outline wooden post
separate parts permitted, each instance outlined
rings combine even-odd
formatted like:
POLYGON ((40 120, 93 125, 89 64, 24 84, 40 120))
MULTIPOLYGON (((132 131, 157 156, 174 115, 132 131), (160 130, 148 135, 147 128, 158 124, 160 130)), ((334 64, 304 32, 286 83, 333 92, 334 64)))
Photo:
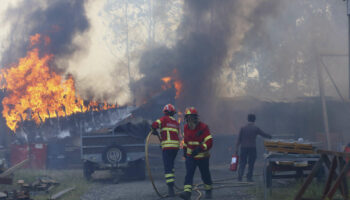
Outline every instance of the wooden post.
POLYGON ((321 154, 321 157, 314 167, 304 183, 298 192, 294 199, 297 200, 304 200, 307 198, 301 198, 307 189, 316 173, 322 164, 324 162, 328 169, 329 169, 329 173, 322 197, 323 200, 328 200, 332 199, 336 191, 339 189, 341 194, 343 195, 344 199, 348 200, 348 191, 346 175, 350 168, 350 162, 345 163, 344 157, 350 157, 350 153, 332 151, 326 150, 317 150, 317 154, 321 154), (328 157, 330 155, 334 156, 331 163, 328 157), (340 173, 338 176, 336 171, 338 166, 339 166, 340 173), (334 184, 332 185, 333 180, 334 184), (339 160, 339 164, 338 163, 339 160))
MULTIPOLYGON (((347 172, 342 180, 341 185, 342 194, 344 198, 344 199, 348 199, 348 188, 347 190, 348 186, 346 176, 347 172)), ((343 158, 344 157, 339 157, 339 161, 340 169, 343 169, 346 163, 343 158)))
POLYGON ((345 175, 348 171, 350 167, 350 162, 348 162, 341 171, 341 172, 337 178, 334 184, 324 199, 326 200, 327 199, 332 199, 332 198, 334 195, 336 191, 339 186, 345 175))
POLYGON ((311 172, 308 176, 306 180, 303 184, 301 188, 297 194, 295 198, 295 200, 301 200, 302 198, 302 196, 305 192, 307 188, 312 181, 318 171, 322 165, 323 163, 323 157, 321 157, 317 162, 311 172))
POLYGON ((332 182, 335 177, 335 172, 337 165, 337 157, 335 156, 334 155, 331 166, 329 169, 329 176, 328 176, 326 184, 324 188, 322 199, 325 197, 329 190, 331 186, 332 182))

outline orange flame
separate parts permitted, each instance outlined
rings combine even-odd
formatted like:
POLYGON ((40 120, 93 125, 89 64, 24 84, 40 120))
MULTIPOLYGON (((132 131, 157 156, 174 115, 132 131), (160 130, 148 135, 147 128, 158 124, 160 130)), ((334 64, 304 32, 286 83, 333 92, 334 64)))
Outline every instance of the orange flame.
POLYGON ((167 76, 160 79, 165 83, 161 86, 163 90, 166 90, 172 87, 172 84, 175 88, 176 90, 176 94, 175 98, 178 99, 182 91, 182 86, 183 86, 181 81, 177 78, 177 71, 175 68, 173 71, 173 77, 167 76))
POLYGON ((175 81, 174 84, 176 91, 176 96, 175 97, 176 99, 180 97, 179 96, 182 90, 182 83, 179 81, 175 81))
MULTIPOLYGON (((53 55, 46 54, 40 57, 38 48, 34 48, 27 53, 26 57, 20 58, 18 64, 10 68, 1 70, 2 76, 0 81, 1 85, 6 91, 6 97, 4 97, 2 102, 3 108, 3 115, 9 128, 14 131, 18 128, 18 123, 27 119, 31 120, 32 118, 37 123, 43 123, 47 119, 51 117, 66 116, 79 112, 85 112, 94 106, 99 105, 97 102, 91 102, 87 108, 84 104, 84 101, 76 94, 74 82, 73 78, 70 75, 66 80, 49 68, 49 62, 53 59, 53 55)), ((41 35, 37 34, 31 37, 31 45, 36 45, 39 41, 41 35)), ((106 104, 100 109, 108 109, 114 107, 106 104)), ((45 44, 50 42, 50 38, 46 37, 44 39, 45 44)))
POLYGON ((33 46, 39 43, 40 39, 40 33, 39 35, 38 33, 30 37, 31 46, 33 46))
POLYGON ((163 77, 162 80, 165 84, 169 83, 171 81, 171 77, 163 77))
POLYGON ((163 90, 165 90, 171 88, 171 83, 169 82, 173 79, 170 77, 164 77, 160 79, 162 80, 164 84, 161 86, 163 90))

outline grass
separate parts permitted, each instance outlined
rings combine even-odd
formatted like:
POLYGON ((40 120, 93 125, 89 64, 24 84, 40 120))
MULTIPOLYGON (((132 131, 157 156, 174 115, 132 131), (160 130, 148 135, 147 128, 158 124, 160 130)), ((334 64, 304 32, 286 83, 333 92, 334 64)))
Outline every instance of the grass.
POLYGON ((76 188, 72 191, 66 194, 59 199, 62 200, 75 200, 80 198, 89 188, 92 185, 84 179, 83 174, 81 170, 37 170, 21 169, 23 170, 16 171, 14 177, 13 185, 9 186, 4 185, 0 185, 0 191, 8 190, 9 191, 15 189, 20 189, 17 185, 17 181, 22 179, 27 183, 31 183, 35 181, 39 177, 44 176, 48 176, 59 182, 60 184, 52 190, 49 194, 41 195, 31 196, 32 199, 37 200, 47 200, 53 194, 70 187, 75 186, 76 188))

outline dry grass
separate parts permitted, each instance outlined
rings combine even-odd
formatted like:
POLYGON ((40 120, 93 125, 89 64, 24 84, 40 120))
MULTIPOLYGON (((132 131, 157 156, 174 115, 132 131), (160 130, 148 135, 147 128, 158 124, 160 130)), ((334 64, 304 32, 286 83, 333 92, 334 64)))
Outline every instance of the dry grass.
POLYGON ((92 185, 84 179, 83 175, 82 170, 34 170, 24 169, 15 172, 14 180, 14 184, 11 186, 0 185, 0 191, 8 190, 12 190, 18 188, 17 184, 16 186, 17 180, 23 179, 26 183, 32 183, 38 178, 42 176, 47 176, 51 177, 56 180, 61 184, 54 188, 49 194, 33 196, 31 198, 35 200, 48 200, 51 195, 56 193, 64 189, 74 186, 76 187, 74 190, 64 195, 60 200, 78 200, 89 188, 92 185))

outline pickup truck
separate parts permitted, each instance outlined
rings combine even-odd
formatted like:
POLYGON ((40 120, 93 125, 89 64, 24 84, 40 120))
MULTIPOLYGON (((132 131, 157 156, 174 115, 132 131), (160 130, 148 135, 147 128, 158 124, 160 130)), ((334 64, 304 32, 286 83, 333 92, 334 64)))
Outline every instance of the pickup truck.
POLYGON ((145 179, 145 140, 150 129, 150 122, 145 120, 129 119, 115 125, 97 130, 90 131, 81 135, 81 156, 84 164, 83 167, 84 176, 87 180, 91 180, 93 173, 97 170, 110 170, 113 177, 113 182, 118 183, 121 178, 124 175, 129 178, 137 179, 141 180, 145 179))

